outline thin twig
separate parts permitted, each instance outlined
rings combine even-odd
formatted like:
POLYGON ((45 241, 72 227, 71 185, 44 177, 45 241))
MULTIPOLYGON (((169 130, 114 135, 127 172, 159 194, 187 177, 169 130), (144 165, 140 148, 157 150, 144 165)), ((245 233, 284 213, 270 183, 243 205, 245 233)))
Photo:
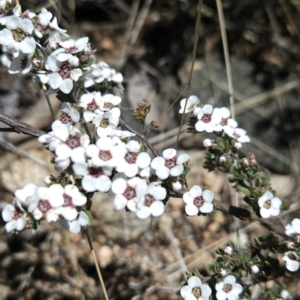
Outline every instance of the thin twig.
POLYGON ((53 123, 55 120, 55 118, 53 108, 51 104, 50 99, 48 95, 46 95, 47 88, 46 87, 44 83, 43 86, 42 85, 44 91, 48 106, 51 114, 52 120, 53 123))
POLYGON ((16 132, 21 133, 23 133, 34 137, 38 137, 46 133, 26 123, 20 121, 14 118, 8 116, 0 112, 0 122, 2 122, 13 128, 16 132))
POLYGON ((133 133, 143 141, 145 141, 144 142, 155 156, 161 156, 158 153, 151 144, 145 136, 139 133, 132 128, 121 119, 120 118, 119 123, 123 126, 129 131, 133 133))
POLYGON ((94 249, 92 243, 91 238, 88 232, 87 228, 85 228, 85 231, 89 245, 93 258, 97 272, 99 278, 103 291, 104 295, 106 300, 109 300, 107 292, 103 279, 99 265, 96 257, 94 249))
POLYGON ((194 66, 196 55, 198 42, 199 36, 199 32, 201 16, 201 12, 202 4, 203 0, 199 0, 197 8, 198 11, 195 26, 195 35, 194 40, 192 57, 192 61, 187 88, 188 88, 187 93, 186 100, 180 124, 176 141, 176 150, 178 147, 179 136, 180 134, 181 128, 183 125, 183 121, 185 116, 185 112, 187 104, 187 101, 190 95, 190 89, 192 78, 194 66))
POLYGON ((235 119, 235 113, 234 102, 233 89, 232 76, 230 60, 229 55, 228 45, 226 32, 225 21, 224 17, 222 4, 221 0, 216 0, 217 4, 219 18, 220 24, 221 32, 225 62, 227 75, 228 85, 230 103, 230 107, 232 118, 235 119))

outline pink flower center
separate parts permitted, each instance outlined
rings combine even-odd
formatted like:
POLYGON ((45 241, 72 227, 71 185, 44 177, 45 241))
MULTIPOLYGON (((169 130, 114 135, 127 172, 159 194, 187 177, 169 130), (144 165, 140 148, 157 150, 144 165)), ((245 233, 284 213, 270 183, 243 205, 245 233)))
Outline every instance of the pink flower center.
POLYGON ((72 206, 73 206, 72 197, 64 193, 63 195, 64 199, 63 207, 72 206))
POLYGON ((136 193, 135 189, 128 185, 123 194, 124 197, 128 200, 130 200, 134 198, 135 196, 136 198, 136 193))
POLYGON ((46 214, 52 207, 48 200, 41 200, 43 199, 39 200, 38 206, 37 206, 40 211, 44 214, 46 214))
POLYGON ((110 110, 115 106, 113 104, 109 102, 105 102, 103 106, 104 109, 110 110))
POLYGON ((127 152, 125 156, 125 160, 130 164, 132 164, 136 163, 136 160, 139 153, 129 152, 127 152))
POLYGON ((229 293, 232 289, 232 285, 230 284, 224 284, 223 290, 225 293, 229 293))
POLYGON ((63 66, 56 72, 63 78, 61 79, 65 79, 70 78, 71 74, 71 69, 69 65, 65 65, 67 66, 63 66))
POLYGON ((108 161, 108 160, 112 159, 112 155, 110 151, 108 151, 100 150, 99 153, 99 158, 104 161, 108 161))
POLYGON ((42 25, 40 22, 37 22, 35 25, 35 29, 41 33, 43 33, 47 27, 47 26, 42 25))
POLYGON ((165 162, 165 166, 170 169, 176 166, 176 164, 177 156, 174 156, 174 157, 170 159, 166 159, 165 162))
POLYGON ((103 169, 101 167, 97 168, 94 168, 92 167, 88 169, 88 171, 89 175, 90 175, 97 178, 98 177, 102 175, 104 175, 103 169))
POLYGON ((87 106, 87 110, 93 112, 97 109, 98 109, 98 105, 96 103, 94 99, 93 98, 92 102, 90 102, 87 106))
POLYGON ((210 114, 204 114, 201 119, 202 122, 207 123, 211 122, 212 115, 210 114))
POLYGON ((156 200, 152 195, 148 194, 145 196, 145 198, 144 205, 150 207, 152 203, 156 201, 156 200))
POLYGON ((229 118, 222 118, 221 123, 220 121, 220 125, 225 126, 229 123, 228 122, 229 118))
POLYGON ((291 253, 287 255, 289 256, 288 257, 289 259, 294 261, 298 261, 298 260, 297 256, 292 253, 291 253))
POLYGON ((22 217, 24 213, 24 211, 22 211, 19 207, 15 206, 15 208, 12 218, 12 220, 16 220, 22 217))
POLYGON ((200 209, 204 203, 205 202, 202 196, 197 196, 199 197, 195 197, 193 203, 198 209, 200 209))
POLYGON ((72 123, 72 119, 71 119, 70 115, 62 111, 60 113, 60 118, 59 118, 61 122, 61 123, 65 124, 72 123))
POLYGON ((65 48, 65 52, 68 53, 72 53, 76 51, 77 49, 77 47, 73 46, 72 46, 68 48, 65 48))
POLYGON ((78 136, 73 136, 71 134, 66 142, 67 145, 72 149, 76 148, 80 146, 81 146, 80 139, 80 137, 78 136))

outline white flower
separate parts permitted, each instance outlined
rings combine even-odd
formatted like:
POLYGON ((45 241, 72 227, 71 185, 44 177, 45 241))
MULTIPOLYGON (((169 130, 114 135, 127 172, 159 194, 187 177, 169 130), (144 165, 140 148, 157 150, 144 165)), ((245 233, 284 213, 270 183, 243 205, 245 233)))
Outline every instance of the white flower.
POLYGON ((120 85, 123 81, 123 77, 121 73, 117 73, 114 69, 110 68, 105 62, 100 62, 96 64, 93 64, 89 70, 86 74, 84 80, 84 85, 86 88, 90 87, 95 84, 99 84, 105 80, 110 81, 112 81, 120 85))
POLYGON ((13 52, 16 51, 21 51, 25 54, 31 54, 35 51, 36 43, 33 37, 27 36, 32 34, 34 27, 31 20, 27 18, 23 19, 20 17, 13 15, 6 18, 6 28, 0 31, 0 44, 7 47, 7 49, 13 52))
POLYGON ((64 219, 60 219, 59 222, 62 228, 66 229, 73 233, 79 233, 81 229, 81 226, 86 226, 88 225, 90 221, 88 216, 84 211, 80 211, 78 214, 76 219, 71 221, 64 219))
POLYGON ((290 236, 294 235, 295 234, 300 234, 300 219, 298 218, 296 218, 292 220, 291 224, 286 225, 285 228, 286 229, 285 233, 290 236))
POLYGON ((183 164, 187 162, 189 159, 189 155, 187 154, 182 154, 177 157, 177 151, 174 149, 170 148, 163 151, 162 156, 164 157, 155 157, 152 161, 151 163, 151 167, 155 170, 156 174, 159 178, 163 180, 171 176, 175 177, 180 175, 184 172, 184 168, 183 164))
POLYGON ((123 173, 128 177, 132 177, 137 175, 140 169, 142 169, 146 168, 150 166, 151 158, 149 154, 145 152, 140 152, 141 145, 136 141, 132 140, 126 144, 126 150, 127 150, 123 160, 120 160, 116 168, 117 172, 123 173))
POLYGON ((64 94, 69 94, 73 88, 73 82, 76 82, 82 74, 82 69, 76 68, 73 64, 72 55, 70 54, 62 53, 63 49, 60 48, 53 52, 48 58, 46 64, 47 69, 53 72, 49 76, 48 83, 53 90, 60 89, 64 94))
POLYGON ((119 118, 121 113, 119 108, 115 107, 112 110, 104 112, 102 112, 96 116, 93 120, 93 124, 97 127, 97 133, 98 137, 105 137, 109 136, 115 131, 118 126, 119 122, 119 118))
POLYGON ((55 152, 56 156, 55 160, 56 164, 56 170, 60 172, 69 166, 71 160, 75 163, 81 162, 85 162, 85 149, 89 144, 89 138, 87 134, 83 134, 75 127, 62 124, 63 125, 52 125, 53 131, 47 134, 43 135, 39 137, 39 141, 47 145, 50 151, 55 152))
POLYGON ((26 214, 24 210, 20 207, 16 205, 8 204, 4 207, 4 208, 2 212, 2 217, 5 222, 7 222, 5 226, 7 232, 10 232, 15 230, 20 231, 21 231, 25 228, 26 222, 26 214))
POLYGON ((79 105, 85 109, 84 114, 83 116, 86 122, 89 122, 93 120, 96 115, 101 113, 101 105, 103 101, 100 92, 93 92, 91 93, 83 94, 80 99, 79 101, 79 105))
POLYGON ((89 159, 88 163, 77 163, 73 165, 73 169, 75 173, 75 174, 83 176, 81 183, 84 190, 88 192, 100 191, 101 192, 108 192, 111 186, 111 181, 109 177, 107 176, 111 176, 112 172, 112 168, 108 167, 96 167, 92 166, 91 162, 89 159))
POLYGON ((208 190, 202 191, 201 187, 195 185, 189 190, 191 191, 187 192, 183 195, 183 199, 186 204, 185 208, 186 214, 191 216, 193 215, 197 215, 199 212, 204 213, 209 213, 213 211, 213 206, 212 202, 214 198, 214 195, 212 191, 208 190))
POLYGON ((194 276, 193 276, 188 279, 188 285, 183 286, 180 291, 181 296, 186 300, 209 300, 210 294, 211 296, 212 291, 208 284, 202 284, 202 282, 198 277, 194 276))
POLYGON ((39 200, 38 190, 38 186, 32 183, 28 183, 22 188, 24 189, 19 189, 15 191, 15 200, 22 206, 28 207, 39 200))
POLYGON ((136 212, 137 217, 141 219, 143 219, 147 218, 151 215, 156 217, 162 215, 164 211, 164 207, 165 207, 162 201, 160 201, 166 199, 166 189, 160 186, 153 183, 150 183, 147 188, 145 195, 141 197, 140 202, 138 205, 138 209, 136 212))
POLYGON ((33 214, 34 219, 39 220, 44 216, 48 222, 53 222, 57 221, 63 209, 64 199, 63 194, 64 196, 64 188, 59 184, 54 184, 49 187, 39 187, 38 190, 39 200, 35 203, 29 206, 28 211, 33 214))
MULTIPOLYGON (((57 19, 55 16, 54 18, 50 24, 49 23, 49 28, 51 31, 55 31, 54 32, 54 34, 55 36, 57 32, 58 33, 66 37, 69 37, 67 33, 66 35, 66 30, 64 29, 62 29, 58 27, 57 19)), ((52 33, 51 36, 53 35, 53 32, 52 33)))
POLYGON ((224 107, 223 107, 219 109, 219 111, 221 116, 221 120, 220 125, 221 125, 223 130, 226 132, 227 127, 236 128, 238 124, 234 119, 230 118, 230 110, 228 108, 224 107))
POLYGON ((67 125, 67 126, 76 124, 78 123, 80 119, 80 115, 78 111, 74 108, 73 108, 71 104, 67 102, 63 102, 61 106, 59 120, 54 121, 52 125, 52 128, 54 128, 61 125, 67 125))
POLYGON ((249 136, 248 136, 246 131, 245 130, 240 128, 227 127, 225 128, 224 129, 225 133, 229 136, 236 139, 239 143, 246 143, 251 141, 249 136))
POLYGON ((32 54, 25 54, 21 52, 20 50, 18 56, 14 58, 11 64, 8 72, 11 74, 21 73, 24 74, 29 73, 31 69, 32 65, 32 54))
POLYGON ((86 196, 79 191, 77 186, 69 184, 64 187, 64 191, 63 195, 64 201, 63 205, 63 209, 61 210, 61 214, 66 220, 71 221, 76 219, 78 214, 76 207, 78 207, 82 206, 86 204, 87 200, 86 196))
POLYGON ((195 129, 199 132, 207 131, 206 132, 220 131, 222 130, 222 126, 220 124, 222 118, 221 115, 220 109, 215 108, 214 110, 212 105, 207 104, 198 110, 197 117, 198 121, 195 125, 195 129))
POLYGON ((287 251, 282 259, 286 262, 286 267, 289 271, 294 272, 295 272, 299 269, 300 265, 300 259, 296 252, 290 251, 287 251))
POLYGON ((216 292, 217 290, 216 296, 218 300, 233 300, 238 299, 240 293, 242 293, 243 289, 241 285, 237 283, 236 282, 236 278, 231 275, 226 276, 224 280, 225 281, 217 283, 215 286, 216 292))
POLYGON ((83 51, 87 46, 88 42, 88 37, 84 37, 77 40, 70 39, 66 41, 58 43, 64 48, 64 49, 66 53, 75 53, 83 51))
POLYGON ((184 108, 186 105, 185 113, 187 113, 192 112, 197 105, 201 101, 195 96, 191 95, 188 99, 187 101, 186 98, 185 98, 180 101, 180 105, 181 107, 179 111, 181 114, 184 112, 184 108))
POLYGON ((46 8, 42 8, 41 12, 38 15, 38 21, 34 24, 35 30, 34 28, 34 32, 38 38, 42 38, 44 33, 48 27, 52 18, 52 13, 47 10, 46 8))
POLYGON ((94 144, 89 145, 86 149, 86 154, 91 160, 93 167, 109 167, 113 168, 118 166, 120 160, 123 160, 126 153, 126 145, 117 137, 105 137, 97 139, 96 145, 94 144))
POLYGON ((258 199, 258 203, 260 208, 260 213, 262 218, 268 218, 272 216, 278 216, 280 213, 280 207, 282 203, 282 202, 279 198, 275 197, 274 198, 272 192, 266 191, 263 196, 258 199))
POLYGON ((114 206, 117 211, 126 207, 132 211, 137 211, 137 207, 141 200, 145 195, 147 189, 147 185, 146 181, 137 177, 135 177, 126 181, 124 178, 118 178, 114 180, 112 184, 111 191, 115 194, 114 201, 114 206))

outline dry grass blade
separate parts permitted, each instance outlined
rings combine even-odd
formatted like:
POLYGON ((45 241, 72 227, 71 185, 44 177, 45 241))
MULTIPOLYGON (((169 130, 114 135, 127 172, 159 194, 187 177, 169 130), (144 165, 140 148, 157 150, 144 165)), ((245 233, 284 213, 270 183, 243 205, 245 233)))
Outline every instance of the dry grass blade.
MULTIPOLYGON (((198 12, 197 13, 197 17, 195 25, 195 35, 194 40, 192 57, 192 61, 187 88, 188 88, 187 93, 186 99, 188 99, 190 95, 190 89, 192 78, 194 66, 196 55, 197 48, 199 36, 199 32, 201 16, 201 10, 203 1, 201 0, 199 0, 197 8, 198 12)), ((186 107, 187 105, 187 100, 186 102, 183 111, 183 112, 180 125, 179 128, 177 137, 176 148, 177 150, 178 145, 179 137, 181 129, 184 120, 186 107)))
POLYGON ((231 67, 229 55, 228 45, 226 32, 225 21, 224 17, 222 4, 221 0, 215 0, 217 1, 217 5, 219 18, 221 31, 223 47, 224 54, 226 67, 229 94, 231 114, 233 119, 235 118, 234 98, 233 95, 233 87, 232 76, 231 67))
POLYGON ((260 94, 249 98, 240 103, 236 104, 235 107, 236 114, 240 114, 249 110, 261 104, 268 99, 277 95, 285 93, 300 86, 300 80, 294 80, 290 82, 289 82, 278 87, 270 91, 264 92, 260 94))
POLYGON ((123 45, 121 51, 120 58, 119 56, 118 68, 120 68, 123 66, 125 58, 128 48, 131 44, 130 42, 131 38, 132 31, 137 17, 138 8, 140 3, 140 0, 134 0, 131 7, 130 14, 129 14, 126 26, 126 29, 123 36, 123 45))

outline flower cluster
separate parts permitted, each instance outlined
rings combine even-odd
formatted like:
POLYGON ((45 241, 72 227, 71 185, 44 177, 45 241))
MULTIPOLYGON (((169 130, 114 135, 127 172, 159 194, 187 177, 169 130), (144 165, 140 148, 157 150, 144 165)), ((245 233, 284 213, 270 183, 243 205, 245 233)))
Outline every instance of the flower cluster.
MULTIPOLYGON (((220 108, 215 108, 209 104, 201 105, 200 101, 197 97, 192 95, 187 99, 182 99, 180 103, 181 109, 180 107, 179 113, 192 113, 196 119, 192 124, 194 124, 194 127, 197 132, 201 132, 205 131, 210 133, 213 132, 219 132, 223 131, 227 135, 232 138, 236 140, 236 147, 239 148, 242 146, 242 143, 250 142, 250 139, 245 130, 237 127, 238 123, 234 119, 230 118, 230 113, 229 109, 224 107, 220 108)), ((206 148, 212 145, 209 141, 210 140, 206 140, 204 144, 206 148)))
POLYGON ((87 201, 86 196, 78 190, 77 186, 70 184, 63 186, 60 184, 54 183, 47 187, 39 187, 32 183, 28 183, 23 189, 16 190, 13 204, 7 204, 2 212, 3 221, 6 221, 6 229, 8 232, 13 231, 20 231, 26 228, 31 228, 36 229, 38 222, 43 218, 50 222, 56 222, 60 217, 61 224, 72 232, 77 233, 80 231, 80 226, 86 226, 89 222, 89 218, 83 209, 87 201))
MULTIPOLYGON (((193 276, 188 279, 187 284, 181 288, 180 293, 184 300, 209 300, 210 295, 212 294, 212 290, 208 284, 203 284, 200 278, 196 276, 193 276)), ((223 281, 218 282, 215 286, 216 294, 216 298, 219 300, 234 300, 238 299, 244 288, 238 283, 236 283, 236 279, 233 275, 229 275, 225 277, 223 281)))

